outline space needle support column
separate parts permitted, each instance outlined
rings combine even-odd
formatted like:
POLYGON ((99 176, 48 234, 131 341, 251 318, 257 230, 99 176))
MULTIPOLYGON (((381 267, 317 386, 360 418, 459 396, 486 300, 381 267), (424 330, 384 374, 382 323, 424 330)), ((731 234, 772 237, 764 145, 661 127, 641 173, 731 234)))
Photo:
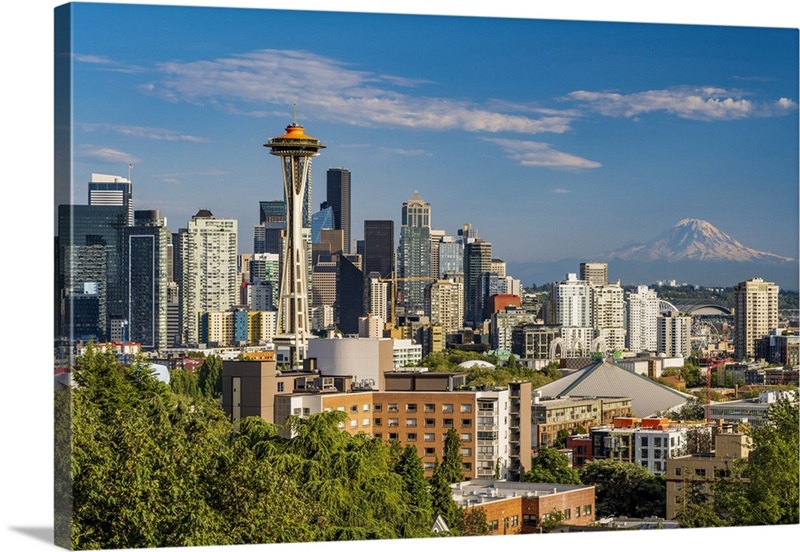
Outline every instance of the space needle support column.
POLYGON ((319 155, 319 150, 325 147, 316 138, 306 135, 304 127, 297 123, 295 114, 295 121, 285 129, 286 133, 269 141, 264 146, 270 148, 270 154, 281 157, 286 209, 286 232, 280 288, 276 342, 289 342, 292 364, 297 365, 302 363, 306 356, 309 332, 307 267, 306 246, 302 236, 303 224, 303 200, 305 193, 311 157, 319 155))

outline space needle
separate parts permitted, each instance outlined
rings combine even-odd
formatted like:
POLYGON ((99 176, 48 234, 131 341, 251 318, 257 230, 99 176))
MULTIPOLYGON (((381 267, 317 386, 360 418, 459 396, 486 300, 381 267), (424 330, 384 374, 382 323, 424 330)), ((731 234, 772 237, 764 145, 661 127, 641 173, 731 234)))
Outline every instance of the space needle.
POLYGON ((309 328, 307 266, 306 248, 303 238, 303 200, 306 188, 311 158, 319 155, 319 150, 325 147, 319 140, 306 134, 303 126, 298 124, 295 106, 293 123, 286 127, 285 134, 271 139, 263 146, 270 148, 270 154, 281 157, 286 209, 286 236, 283 254, 283 265, 280 283, 280 297, 278 307, 277 330, 275 340, 276 345, 283 344, 289 346, 292 366, 301 364, 306 357, 309 328))

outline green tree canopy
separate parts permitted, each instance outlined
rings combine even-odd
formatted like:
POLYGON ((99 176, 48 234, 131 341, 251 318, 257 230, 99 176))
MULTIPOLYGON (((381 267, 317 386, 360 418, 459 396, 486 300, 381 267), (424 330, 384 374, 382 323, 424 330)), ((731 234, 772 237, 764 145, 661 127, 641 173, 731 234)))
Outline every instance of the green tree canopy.
POLYGON ((646 517, 651 516, 666 517, 666 482, 663 477, 652 475, 642 466, 628 462, 606 459, 590 461, 580 473, 581 482, 588 485, 595 485, 596 509, 598 516, 613 516, 646 517))
POLYGON ((524 481, 534 483, 573 484, 580 484, 582 482, 578 471, 572 468, 569 464, 569 460, 555 448, 551 447, 541 447, 536 455, 532 456, 531 461, 531 469, 525 473, 524 481))

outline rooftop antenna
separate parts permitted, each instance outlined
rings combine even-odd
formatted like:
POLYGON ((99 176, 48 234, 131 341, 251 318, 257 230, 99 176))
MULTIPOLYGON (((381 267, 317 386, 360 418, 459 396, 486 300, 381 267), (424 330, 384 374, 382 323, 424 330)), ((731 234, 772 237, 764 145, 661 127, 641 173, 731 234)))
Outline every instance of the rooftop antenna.
POLYGON ((295 101, 293 104, 293 125, 296 126, 297 126, 297 105, 295 101))

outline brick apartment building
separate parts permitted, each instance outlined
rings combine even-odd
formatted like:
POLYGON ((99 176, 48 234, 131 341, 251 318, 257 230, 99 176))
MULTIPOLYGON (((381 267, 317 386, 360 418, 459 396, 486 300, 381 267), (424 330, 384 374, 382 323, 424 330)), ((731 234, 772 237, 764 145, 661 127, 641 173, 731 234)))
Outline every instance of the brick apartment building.
POLYGON ((465 478, 492 477, 498 470, 502 478, 517 480, 530 468, 530 408, 531 384, 527 382, 511 382, 507 389, 466 389, 464 373, 387 372, 383 374, 385 390, 354 388, 352 379, 345 376, 325 376, 315 372, 279 372, 275 361, 225 361, 223 365, 223 409, 234 422, 246 416, 258 416, 279 426, 279 435, 291 437, 291 429, 284 424, 291 416, 306 417, 316 413, 337 410, 345 412, 349 418, 339 428, 352 434, 362 433, 416 447, 428 476, 432 475, 435 463, 443 457, 445 437, 451 428, 457 432, 461 441, 462 468, 465 478))
POLYGON ((587 526, 595 521, 595 486, 573 485, 558 485, 538 483, 524 483, 489 480, 472 480, 451 485, 453 498, 457 505, 466 509, 479 508, 484 510, 491 535, 535 533, 539 531, 541 523, 551 516, 559 514, 563 525, 587 526))

